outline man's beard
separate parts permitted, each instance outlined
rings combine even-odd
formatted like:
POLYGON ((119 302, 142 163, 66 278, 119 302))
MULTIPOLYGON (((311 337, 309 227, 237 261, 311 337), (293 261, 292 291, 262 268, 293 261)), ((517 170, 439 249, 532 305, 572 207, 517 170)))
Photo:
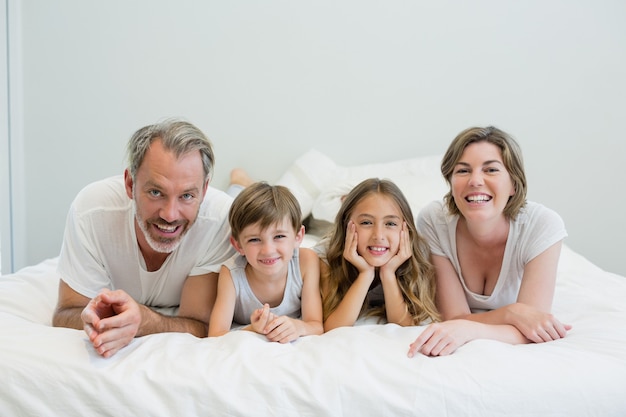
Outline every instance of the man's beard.
MULTIPOLYGON (((181 243, 183 238, 193 223, 188 224, 185 230, 176 238, 163 238, 155 239, 150 233, 150 227, 149 225, 138 212, 136 204, 136 199, 133 199, 133 207, 137 223, 145 238, 150 247, 155 251, 161 253, 170 253, 177 249, 181 243)), ((171 225, 172 224, 159 219, 150 223, 160 224, 158 223, 171 225)), ((182 224, 177 226, 183 226, 182 224)))

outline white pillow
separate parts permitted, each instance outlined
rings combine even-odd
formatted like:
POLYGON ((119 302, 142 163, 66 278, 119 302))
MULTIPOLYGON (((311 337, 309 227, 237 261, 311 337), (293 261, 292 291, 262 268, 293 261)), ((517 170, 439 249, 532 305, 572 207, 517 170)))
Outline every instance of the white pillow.
POLYGON ((336 214, 341 206, 341 200, 352 188, 365 179, 373 177, 384 178, 391 180, 400 188, 406 197, 413 211, 415 217, 425 205, 434 200, 441 200, 448 189, 447 185, 440 172, 440 163, 442 156, 434 155, 383 163, 346 167, 337 167, 335 179, 326 189, 319 194, 312 207, 312 217, 319 220, 334 222, 336 214))
POLYGON ((311 149, 294 161, 294 162, 282 176, 277 180, 276 184, 286 186, 294 195, 300 204, 303 216, 308 217, 311 213, 313 205, 318 196, 337 175, 336 171, 338 167, 329 157, 314 149, 311 149))

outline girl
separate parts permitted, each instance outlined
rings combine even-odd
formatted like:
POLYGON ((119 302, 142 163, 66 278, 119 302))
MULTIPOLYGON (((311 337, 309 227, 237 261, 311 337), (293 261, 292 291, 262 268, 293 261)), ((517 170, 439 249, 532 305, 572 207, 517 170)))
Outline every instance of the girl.
POLYGON ((558 214, 539 204, 526 201, 527 186, 520 148, 511 136, 496 128, 469 128, 459 134, 450 145, 442 160, 441 171, 450 188, 443 201, 435 201, 421 211, 418 220, 418 229, 429 242, 437 281, 437 305, 445 321, 428 326, 410 347, 408 355, 412 356, 418 352, 433 356, 449 354, 468 341, 479 338, 487 338, 513 343, 543 342, 563 338, 572 326, 564 325, 550 314, 562 239, 566 236, 564 224, 558 214))
POLYGON ((231 244, 239 253, 221 268, 218 281, 218 292, 209 327, 209 336, 219 336, 229 332, 233 322, 247 326, 243 328, 266 336, 268 340, 283 343, 291 342, 301 336, 323 333, 321 300, 319 288, 319 258, 311 249, 299 248, 305 233, 299 204, 294 196, 286 187, 269 185, 260 181, 243 189, 234 200, 229 213, 229 221, 232 231, 231 244))
POLYGON ((360 183, 346 196, 336 217, 334 229, 326 240, 326 263, 321 262, 323 308, 324 312, 324 331, 343 326, 352 326, 369 307, 375 307, 369 314, 375 314, 386 320, 403 326, 419 324, 427 320, 438 320, 438 314, 434 304, 435 288, 434 273, 427 256, 427 247, 416 231, 413 216, 406 198, 397 186, 391 181, 372 178, 360 183))

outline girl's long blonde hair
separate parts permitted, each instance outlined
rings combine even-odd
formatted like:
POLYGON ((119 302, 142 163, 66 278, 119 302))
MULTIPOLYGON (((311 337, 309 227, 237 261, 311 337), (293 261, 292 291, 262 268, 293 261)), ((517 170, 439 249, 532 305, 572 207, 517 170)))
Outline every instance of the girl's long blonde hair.
MULTIPOLYGON (((440 317, 435 305, 435 292, 436 288, 434 269, 429 260, 429 249, 424 239, 419 236, 416 228, 412 211, 406 198, 396 184, 389 180, 374 178, 370 178, 363 181, 352 189, 350 193, 346 196, 337 214, 333 228, 328 237, 328 246, 326 256, 329 268, 324 287, 323 301, 324 321, 335 310, 358 275, 358 270, 344 258, 343 254, 345 245, 347 225, 357 204, 369 195, 376 194, 389 197, 397 204, 407 225, 412 244, 413 255, 396 270, 396 277, 409 313, 413 320, 414 325, 418 325, 429 319, 433 321, 439 321, 440 317)), ((384 304, 367 313, 384 318, 386 314, 384 304)), ((369 302, 366 298, 361 311, 362 315, 367 310, 369 302)))

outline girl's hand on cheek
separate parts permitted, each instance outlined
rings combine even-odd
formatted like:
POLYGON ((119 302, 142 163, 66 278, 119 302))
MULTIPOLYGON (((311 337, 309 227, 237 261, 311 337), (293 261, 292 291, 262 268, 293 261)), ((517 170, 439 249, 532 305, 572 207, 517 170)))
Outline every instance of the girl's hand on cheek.
POLYGON ((361 256, 359 254, 357 248, 358 239, 358 235, 356 231, 356 226, 353 221, 349 221, 346 232, 346 238, 343 255, 346 260, 356 267, 359 272, 364 272, 370 270, 374 270, 374 267, 368 264, 366 260, 361 256))
POLYGON ((406 222, 403 222, 401 231, 400 232, 400 238, 398 250, 396 254, 384 265, 381 268, 381 279, 383 274, 390 273, 395 275, 396 270, 407 260, 412 256, 412 244, 410 236, 406 222))

